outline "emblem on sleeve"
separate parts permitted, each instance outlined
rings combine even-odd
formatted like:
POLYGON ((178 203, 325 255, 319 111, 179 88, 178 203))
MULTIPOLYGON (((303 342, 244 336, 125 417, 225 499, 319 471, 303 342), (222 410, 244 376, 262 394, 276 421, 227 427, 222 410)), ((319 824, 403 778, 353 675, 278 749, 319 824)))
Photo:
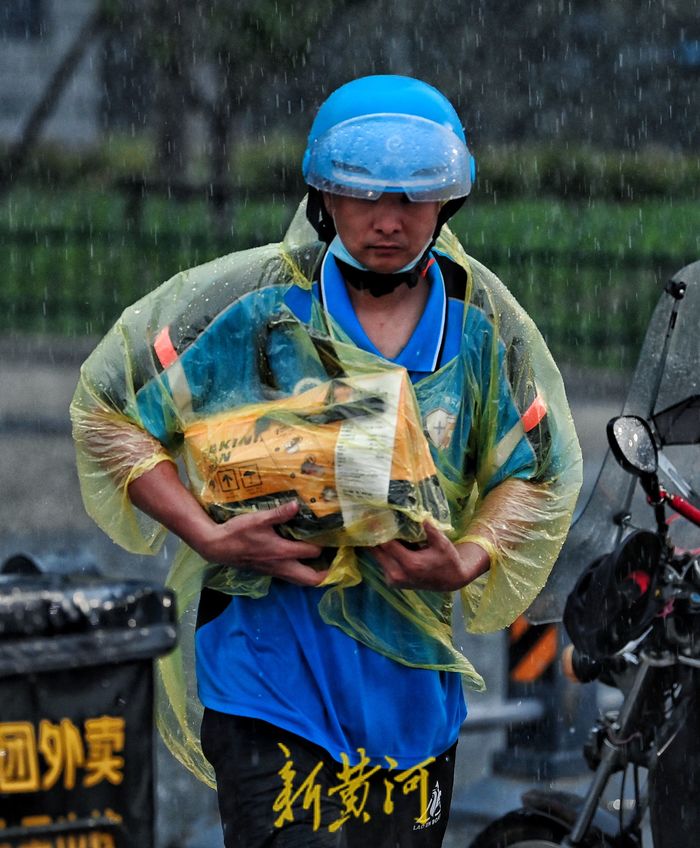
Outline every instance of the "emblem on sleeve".
POLYGON ((425 420, 425 429, 428 436, 435 446, 441 449, 448 448, 456 423, 456 415, 439 406, 426 415, 425 420))

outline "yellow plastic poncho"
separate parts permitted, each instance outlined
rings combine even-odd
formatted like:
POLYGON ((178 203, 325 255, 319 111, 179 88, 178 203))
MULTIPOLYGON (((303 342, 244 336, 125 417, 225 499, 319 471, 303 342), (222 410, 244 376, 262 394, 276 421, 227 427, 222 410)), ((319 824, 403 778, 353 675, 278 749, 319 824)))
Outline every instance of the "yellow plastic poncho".
MULTIPOLYGON (((283 242, 229 255, 180 273, 126 310, 83 366, 71 410, 82 493, 87 512, 114 541, 134 553, 156 553, 167 531, 131 505, 127 492, 129 483, 161 462, 183 456, 191 491, 218 521, 255 506, 250 502, 227 503, 221 492, 233 485, 231 469, 216 451, 222 417, 250 413, 279 428, 271 452, 285 444, 284 433, 328 423, 309 400, 278 413, 279 405, 326 381, 333 399, 321 405, 325 414, 338 402, 338 387, 372 406, 380 396, 382 412, 391 411, 392 426, 406 421, 417 466, 400 475, 404 498, 363 494, 350 519, 338 522, 339 510, 326 510, 336 524, 300 523, 290 534, 336 548, 320 609, 323 619, 383 654, 408 665, 460 672, 469 687, 483 689, 483 679, 452 643, 452 596, 434 591, 390 589, 383 580, 380 567, 361 549, 392 538, 419 539, 421 522, 430 517, 454 542, 475 541, 490 554, 490 571, 462 590, 462 608, 469 631, 486 632, 506 627, 527 608, 543 586, 567 534, 581 481, 580 452, 560 375, 535 325, 494 275, 467 255, 446 226, 436 246, 467 271, 462 353, 412 388, 399 368, 355 347, 315 300, 309 325, 299 324, 283 300, 292 285, 307 291, 323 248, 306 221, 302 204, 283 242), (271 342, 271 326, 287 327, 282 343, 271 342), (402 388, 387 405, 387 381, 402 388)), ((167 583, 176 590, 182 621, 180 647, 160 665, 159 729, 175 755, 198 776, 213 785, 213 773, 198 747, 200 709, 192 672, 194 611, 201 586, 258 597, 267 592, 271 578, 207 563, 183 544, 173 564, 167 583)), ((362 428, 373 412, 356 408, 339 416, 354 427, 355 445, 376 434, 362 428)), ((238 462, 248 481, 259 482, 243 461, 238 462)))

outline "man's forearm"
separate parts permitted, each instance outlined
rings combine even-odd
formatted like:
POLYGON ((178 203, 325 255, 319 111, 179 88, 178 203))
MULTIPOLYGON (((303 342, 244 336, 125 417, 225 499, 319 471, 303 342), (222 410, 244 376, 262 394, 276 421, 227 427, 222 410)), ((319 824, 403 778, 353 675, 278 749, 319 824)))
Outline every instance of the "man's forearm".
POLYGON ((215 524, 181 480, 176 465, 170 461, 163 461, 131 482, 128 487, 128 495, 133 504, 179 537, 195 550, 199 550, 208 533, 214 528, 215 524))
POLYGON ((467 585, 480 576, 488 571, 490 567, 490 557, 487 551, 478 543, 468 541, 454 545, 457 551, 460 559, 463 564, 463 586, 467 585))
POLYGON ((298 510, 298 503, 288 503, 272 509, 235 516, 223 524, 215 523, 180 479, 176 466, 171 462, 162 462, 133 481, 128 488, 129 497, 135 505, 178 536, 205 560, 220 564, 254 569, 262 573, 303 585, 317 585, 325 578, 326 571, 317 571, 300 560, 317 558, 322 550, 316 545, 283 538, 276 531, 276 526, 290 520, 298 510))

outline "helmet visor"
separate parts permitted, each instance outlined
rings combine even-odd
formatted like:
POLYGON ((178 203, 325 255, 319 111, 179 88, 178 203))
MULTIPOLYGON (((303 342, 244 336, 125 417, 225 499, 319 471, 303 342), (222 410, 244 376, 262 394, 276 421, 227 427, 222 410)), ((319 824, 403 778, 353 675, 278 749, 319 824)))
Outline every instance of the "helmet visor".
POLYGON ((470 156, 464 141, 449 127, 418 116, 386 113, 353 118, 333 126, 313 142, 308 152, 305 173, 307 183, 322 191, 373 200, 385 192, 403 192, 413 201, 443 201, 466 196, 471 189, 470 156))

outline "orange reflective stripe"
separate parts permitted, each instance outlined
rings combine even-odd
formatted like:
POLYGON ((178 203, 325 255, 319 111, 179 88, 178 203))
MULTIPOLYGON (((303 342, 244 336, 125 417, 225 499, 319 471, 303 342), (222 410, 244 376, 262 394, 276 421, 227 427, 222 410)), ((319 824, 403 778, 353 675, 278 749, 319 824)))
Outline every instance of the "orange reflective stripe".
POLYGON ((511 642, 517 642, 524 634, 529 629, 530 625, 527 619, 524 615, 520 615, 509 627, 509 637, 511 642))
POLYGON ((517 665, 512 671, 510 676, 513 681, 520 683, 530 683, 540 678, 556 658, 558 647, 558 638, 556 626, 549 627, 528 653, 517 665))
POLYGON ((540 423, 547 413, 547 409, 545 404, 540 395, 538 394, 533 401, 522 417, 522 422, 525 432, 529 432, 540 423))
POLYGON ((158 334, 154 343, 154 350, 163 368, 168 368, 178 357, 169 335, 169 327, 165 326, 158 334))

